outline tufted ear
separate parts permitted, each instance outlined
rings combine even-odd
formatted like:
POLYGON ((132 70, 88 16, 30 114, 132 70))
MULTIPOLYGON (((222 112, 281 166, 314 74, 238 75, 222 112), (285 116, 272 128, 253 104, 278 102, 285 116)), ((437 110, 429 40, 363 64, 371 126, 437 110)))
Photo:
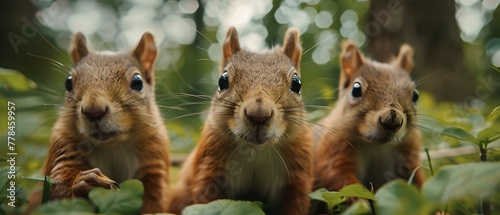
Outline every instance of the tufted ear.
POLYGON ((137 46, 131 52, 134 57, 138 60, 144 71, 145 79, 149 84, 153 84, 154 78, 154 70, 153 68, 157 53, 157 50, 153 35, 149 32, 145 32, 142 36, 137 46))
POLYGON ((238 33, 235 27, 230 27, 228 31, 227 32, 226 37, 223 43, 223 54, 222 67, 226 66, 230 57, 239 51, 240 51, 240 47, 239 42, 238 33))
POLYGON ((76 64, 81 61, 81 59, 88 55, 89 51, 87 45, 87 41, 85 37, 81 32, 77 32, 74 36, 72 45, 71 54, 74 64, 76 64))
POLYGON ((403 44, 400 48, 399 53, 397 57, 395 62, 396 66, 397 66, 405 70, 408 74, 411 73, 412 70, 414 65, 413 58, 413 50, 410 45, 407 44, 403 44))
POLYGON ((342 43, 342 47, 343 45, 342 51, 340 55, 340 63, 341 69, 340 86, 343 86, 343 88, 347 88, 350 81, 352 81, 353 76, 356 71, 365 64, 365 58, 362 52, 358 48, 356 44, 352 41, 348 40, 342 43))
POLYGON ((302 49, 299 30, 296 28, 291 28, 289 29, 288 29, 285 35, 284 42, 282 50, 284 54, 290 58, 296 68, 298 69, 300 65, 299 66, 302 53, 302 49))

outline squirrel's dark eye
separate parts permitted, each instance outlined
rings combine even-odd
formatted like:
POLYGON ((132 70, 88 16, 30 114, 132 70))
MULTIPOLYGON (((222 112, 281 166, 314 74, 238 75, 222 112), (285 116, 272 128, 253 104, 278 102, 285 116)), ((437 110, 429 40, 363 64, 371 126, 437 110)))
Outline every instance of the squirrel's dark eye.
POLYGON ((355 82, 353 85, 352 94, 351 92, 352 97, 357 98, 362 96, 362 92, 361 85, 359 82, 355 82))
POLYGON ((218 90, 220 91, 225 90, 229 88, 229 82, 228 75, 227 71, 224 71, 220 77, 218 82, 219 86, 218 90))
POLYGON ((419 94, 417 90, 415 89, 414 88, 412 99, 412 100, 415 104, 417 102, 419 98, 419 94))
POLYGON ((130 84, 130 88, 137 91, 142 92, 143 90, 143 84, 142 77, 138 74, 134 74, 134 76, 133 76, 130 84))
POLYGON ((73 76, 69 75, 65 83, 66 90, 69 92, 72 91, 73 87, 72 82, 72 77, 73 76))
POLYGON ((301 86, 302 84, 300 79, 297 74, 294 74, 292 78, 292 82, 290 87, 291 91, 296 92, 294 93, 300 94, 301 86))

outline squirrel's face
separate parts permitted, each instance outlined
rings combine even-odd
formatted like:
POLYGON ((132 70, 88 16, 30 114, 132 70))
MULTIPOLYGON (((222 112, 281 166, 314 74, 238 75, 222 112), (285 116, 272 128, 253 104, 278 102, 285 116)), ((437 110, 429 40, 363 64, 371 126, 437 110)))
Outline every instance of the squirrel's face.
POLYGON ((343 73, 343 77, 341 77, 341 89, 339 93, 339 98, 344 100, 345 115, 343 119, 352 119, 347 124, 352 125, 352 131, 362 138, 370 142, 381 143, 392 143, 397 144, 412 129, 416 129, 416 115, 415 104, 418 99, 418 92, 416 91, 414 82, 410 78, 409 73, 412 67, 412 58, 411 60, 412 50, 407 46, 403 46, 395 62, 391 64, 381 63, 365 60, 361 53, 358 49, 350 47, 344 50, 341 60, 343 72, 348 71, 352 71, 351 75, 343 73))
POLYGON ((242 142, 259 145, 269 143, 278 143, 292 137, 305 123, 305 112, 301 96, 301 83, 297 67, 300 56, 301 46, 297 47, 298 34, 295 30, 286 34, 290 36, 285 39, 284 49, 275 49, 262 53, 252 53, 244 50, 240 50, 237 41, 237 34, 235 29, 231 29, 224 45, 224 56, 218 91, 212 103, 211 115, 220 132, 233 138, 238 142, 242 142), (295 58, 289 56, 299 56, 295 58))
POLYGON ((415 127, 415 121, 416 111, 414 105, 418 97, 414 84, 410 79, 406 72, 393 66, 387 65, 364 65, 367 67, 361 69, 359 76, 355 78, 348 88, 343 96, 349 99, 347 107, 351 110, 354 110, 353 118, 358 120, 357 129, 361 136, 370 141, 381 143, 386 143, 392 140, 396 143, 407 134, 408 130, 415 127))
POLYGON ((287 132, 298 124, 303 123, 304 111, 300 91, 301 82, 296 69, 290 64, 284 63, 291 61, 285 56, 276 52, 261 54, 248 53, 241 51, 237 53, 225 68, 219 80, 219 86, 217 94, 213 103, 213 110, 212 114, 215 114, 219 125, 224 125, 227 129, 236 139, 255 144, 261 144, 269 142, 276 142, 284 138, 287 132))
POLYGON ((96 144, 112 144, 126 141, 142 130, 148 127, 146 123, 140 123, 155 121, 146 119, 154 116, 151 113, 151 102, 154 102, 154 86, 152 73, 145 68, 143 61, 132 53, 89 53, 85 47, 80 47, 86 43, 77 40, 72 54, 76 64, 66 81, 66 100, 65 111, 71 119, 69 123, 75 126, 79 136, 96 144))

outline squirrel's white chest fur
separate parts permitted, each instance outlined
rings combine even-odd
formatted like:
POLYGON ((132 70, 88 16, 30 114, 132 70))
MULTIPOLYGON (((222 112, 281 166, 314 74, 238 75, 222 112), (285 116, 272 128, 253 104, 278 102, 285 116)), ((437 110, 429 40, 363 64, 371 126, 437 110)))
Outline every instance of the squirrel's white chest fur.
POLYGON ((280 154, 280 148, 275 146, 274 149, 271 145, 261 146, 244 145, 235 150, 230 157, 226 166, 227 168, 227 177, 228 189, 225 190, 229 198, 238 198, 252 196, 257 196, 264 199, 260 199, 261 201, 265 201, 271 204, 281 199, 282 190, 287 183, 289 179, 286 165, 280 154))
POLYGON ((89 163, 91 166, 91 168, 99 168, 101 172, 111 179, 118 183, 120 183, 128 179, 134 178, 135 174, 139 167, 139 161, 137 156, 135 153, 136 150, 133 141, 120 143, 114 146, 99 146, 93 149, 92 153, 89 157, 89 163))

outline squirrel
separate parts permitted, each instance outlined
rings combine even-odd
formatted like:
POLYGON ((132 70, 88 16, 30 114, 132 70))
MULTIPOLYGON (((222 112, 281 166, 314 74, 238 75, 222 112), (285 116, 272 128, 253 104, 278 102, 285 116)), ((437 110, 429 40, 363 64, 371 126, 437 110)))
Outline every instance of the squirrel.
POLYGON ((157 53, 154 37, 148 32, 144 33, 137 46, 130 53, 90 52, 84 34, 77 32, 74 37, 71 56, 75 66, 71 71, 65 83, 66 90, 65 103, 55 124, 52 129, 49 152, 43 172, 53 180, 50 195, 51 199, 55 199, 81 197, 85 198, 93 187, 100 187, 118 189, 118 183, 128 179, 139 179, 144 186, 142 213, 164 212, 167 195, 169 167, 169 139, 155 99, 154 87, 155 77, 153 66, 157 53))
POLYGON ((204 124, 199 143, 188 157, 181 170, 179 181, 172 194, 168 212, 180 214, 185 206, 200 203, 206 203, 219 199, 258 201, 263 202, 263 210, 268 214, 307 214, 310 202, 308 194, 311 190, 313 181, 312 162, 312 131, 307 125, 304 106, 301 96, 301 84, 299 66, 302 50, 298 29, 290 28, 286 33, 283 46, 258 53, 251 52, 240 48, 237 30, 232 26, 227 32, 223 45, 223 55, 220 67, 220 77, 218 81, 218 89, 212 101, 208 116, 204 124))
POLYGON ((340 66, 341 70, 337 106, 323 119, 319 123, 324 129, 315 145, 315 181, 314 188, 325 188, 331 191, 337 191, 347 185, 354 184, 362 184, 369 189, 373 186, 375 191, 385 183, 395 178, 409 179, 412 172, 416 171, 412 183, 421 188, 424 178, 420 170, 416 170, 419 164, 419 154, 422 142, 422 135, 416 124, 416 112, 415 105, 419 96, 414 83, 409 75, 413 67, 413 50, 409 45, 405 44, 400 47, 399 54, 392 63, 382 63, 365 59, 364 55, 352 41, 344 41, 340 58, 340 66))

